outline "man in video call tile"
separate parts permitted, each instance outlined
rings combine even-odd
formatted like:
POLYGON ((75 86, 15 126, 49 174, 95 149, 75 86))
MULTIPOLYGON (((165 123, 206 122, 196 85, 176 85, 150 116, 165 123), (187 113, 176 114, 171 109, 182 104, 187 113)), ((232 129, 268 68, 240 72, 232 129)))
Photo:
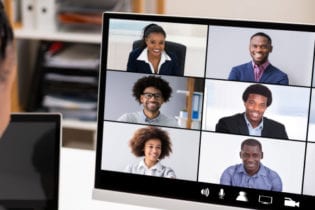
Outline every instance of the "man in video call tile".
POLYGON ((178 127, 177 122, 174 118, 165 115, 160 112, 160 109, 163 103, 167 102, 171 96, 172 90, 168 82, 157 76, 149 76, 138 79, 133 87, 133 95, 138 102, 143 105, 143 110, 136 112, 123 114, 118 120, 123 121, 135 123, 141 123, 145 124, 165 126, 178 127))
POLYGON ((258 140, 252 139, 247 139, 242 142, 241 146, 240 157, 243 163, 234 165, 229 167, 225 169, 220 178, 220 184, 233 186, 250 188, 282 192, 282 182, 280 177, 278 173, 265 166, 260 162, 263 157, 262 145, 258 140))
POLYGON ((267 118, 263 116, 266 109, 271 105, 272 101, 272 94, 270 90, 265 86, 260 84, 253 84, 246 88, 246 89, 243 93, 242 98, 244 102, 245 109, 245 113, 239 113, 232 116, 225 117, 220 119, 216 125, 216 132, 258 136, 275 138, 288 139, 285 127, 283 124, 267 118))
POLYGON ((279 84, 288 85, 289 83, 287 74, 283 72, 271 64, 268 59, 269 53, 271 53, 273 48, 272 43, 270 36, 261 32, 259 32, 251 36, 250 41, 249 49, 251 57, 252 57, 252 61, 232 68, 228 78, 230 80, 242 81, 267 83, 274 84, 279 84))

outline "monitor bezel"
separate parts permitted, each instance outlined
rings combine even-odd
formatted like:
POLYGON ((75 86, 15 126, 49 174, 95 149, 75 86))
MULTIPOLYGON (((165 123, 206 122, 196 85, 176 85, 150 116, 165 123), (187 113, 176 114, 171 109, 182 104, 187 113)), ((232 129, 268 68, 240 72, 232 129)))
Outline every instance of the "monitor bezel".
MULTIPOLYGON (((106 12, 103 15, 102 41, 101 48, 101 61, 99 79, 99 92, 97 130, 95 179, 94 184, 93 197, 99 200, 99 196, 103 191, 107 196, 109 201, 112 194, 121 193, 133 199, 134 195, 147 197, 150 201, 153 198, 159 198, 154 206, 167 209, 176 209, 160 201, 160 198, 170 199, 180 203, 185 201, 197 203, 207 207, 209 204, 222 205, 232 205, 236 207, 257 208, 266 208, 266 205, 255 202, 241 203, 216 200, 200 196, 200 189, 208 188, 217 193, 220 189, 221 185, 181 180, 169 180, 157 177, 151 177, 139 175, 129 174, 111 171, 105 171, 101 169, 102 149, 104 116, 105 96, 105 91, 104 89, 106 82, 108 38, 109 30, 109 20, 114 19, 165 22, 170 22, 190 24, 222 26, 246 28, 256 28, 297 31, 310 32, 315 32, 315 26, 308 24, 272 22, 247 20, 235 20, 208 18, 171 16, 167 15, 156 15, 107 12, 106 12), (159 192, 154 192, 146 186, 159 189, 159 192), (136 184, 142 182, 141 186, 136 184)), ((273 197, 274 203, 281 206, 285 197, 290 197, 299 200, 306 205, 310 202, 310 198, 314 200, 313 196, 302 195, 282 192, 260 191, 265 195, 273 197)), ((226 190, 229 189, 232 194, 236 195, 243 188, 224 186, 226 190)), ((255 196, 255 201, 257 196, 258 190, 248 189, 245 190, 251 195, 255 196)), ((139 206, 139 201, 135 203, 139 206)), ((151 202, 148 206, 152 207, 151 202)), ((118 202, 122 202, 118 198, 118 202)))

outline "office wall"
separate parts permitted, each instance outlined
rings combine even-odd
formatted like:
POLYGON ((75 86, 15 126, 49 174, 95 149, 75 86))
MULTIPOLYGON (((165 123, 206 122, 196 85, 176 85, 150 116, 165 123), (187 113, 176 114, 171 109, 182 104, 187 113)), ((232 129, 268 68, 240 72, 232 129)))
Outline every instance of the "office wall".
POLYGON ((166 6, 165 13, 174 15, 197 16, 211 17, 226 18, 249 19, 286 22, 292 22, 315 23, 315 15, 314 11, 315 5, 315 0, 266 0, 262 1, 254 0, 196 0, 192 1, 174 0, 166 0, 166 6))

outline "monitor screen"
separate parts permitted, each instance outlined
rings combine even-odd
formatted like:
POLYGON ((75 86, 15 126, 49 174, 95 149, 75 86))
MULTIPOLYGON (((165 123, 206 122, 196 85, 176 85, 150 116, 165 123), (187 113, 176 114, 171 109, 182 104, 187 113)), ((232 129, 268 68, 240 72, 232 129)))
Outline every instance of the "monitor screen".
POLYGON ((98 122, 94 198, 110 200, 111 194, 117 202, 129 202, 139 205, 169 209, 208 209, 213 206, 263 209, 302 208, 315 201, 314 161, 315 147, 314 62, 315 34, 315 26, 302 24, 166 16, 111 13, 104 13, 102 37, 98 116, 98 122))
POLYGON ((59 154, 61 134, 61 118, 60 114, 54 114, 44 113, 40 114, 22 113, 15 113, 11 115, 11 122, 0 140, 0 210, 20 209, 37 210, 58 210, 58 205, 59 154))

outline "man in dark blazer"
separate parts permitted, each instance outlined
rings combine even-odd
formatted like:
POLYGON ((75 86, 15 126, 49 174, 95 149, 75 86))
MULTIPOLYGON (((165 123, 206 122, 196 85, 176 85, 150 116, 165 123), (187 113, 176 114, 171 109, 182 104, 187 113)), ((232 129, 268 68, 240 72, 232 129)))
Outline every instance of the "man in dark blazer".
POLYGON ((271 105, 272 99, 272 94, 270 90, 265 86, 260 84, 255 84, 249 86, 244 92, 242 97, 244 102, 245 112, 226 117, 221 118, 216 125, 216 132, 258 136, 276 138, 284 139, 288 139, 287 133, 284 125, 276 121, 267 118, 263 116, 266 109, 271 105))
POLYGON ((272 51, 272 41, 270 37, 266 34, 261 32, 254 34, 250 39, 250 44, 249 48, 250 54, 252 58, 252 61, 232 68, 228 78, 230 80, 265 83, 276 84, 288 85, 289 83, 287 74, 283 72, 279 69, 272 65, 268 60, 269 53, 273 52, 272 51))

